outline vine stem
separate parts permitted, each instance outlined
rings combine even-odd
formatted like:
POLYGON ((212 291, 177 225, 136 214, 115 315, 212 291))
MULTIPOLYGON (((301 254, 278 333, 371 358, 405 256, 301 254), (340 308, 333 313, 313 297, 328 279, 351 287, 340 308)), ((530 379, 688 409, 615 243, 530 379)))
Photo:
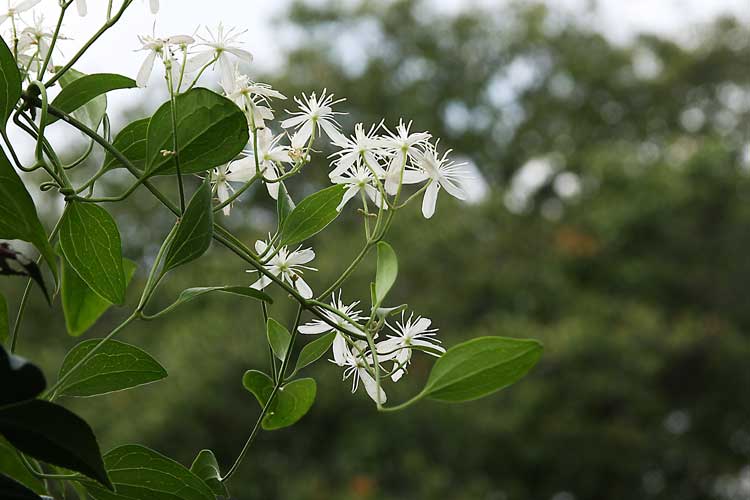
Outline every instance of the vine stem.
POLYGON ((262 425, 262 421, 267 414, 273 402, 284 381, 284 374, 291 358, 291 355, 297 334, 297 329, 300 321, 302 310, 302 305, 299 305, 291 334, 291 338, 279 372, 280 374, 269 397, 253 427, 250 434, 237 458, 227 473, 219 479, 222 482, 226 482, 236 471, 249 450, 262 425))

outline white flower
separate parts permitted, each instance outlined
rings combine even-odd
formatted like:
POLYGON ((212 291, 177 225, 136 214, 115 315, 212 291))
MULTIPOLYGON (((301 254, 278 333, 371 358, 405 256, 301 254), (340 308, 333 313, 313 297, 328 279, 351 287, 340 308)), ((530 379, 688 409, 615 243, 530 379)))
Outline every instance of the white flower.
POLYGON ((234 78, 230 87, 224 87, 225 95, 247 113, 250 123, 256 128, 261 129, 265 127, 265 120, 272 120, 274 117, 273 111, 268 104, 269 98, 286 99, 284 95, 273 89, 270 85, 251 81, 247 75, 240 74, 235 66, 234 78))
POLYGON ((319 99, 314 92, 309 97, 302 93, 302 99, 294 97, 301 111, 293 112, 286 111, 294 116, 281 122, 281 127, 297 129, 291 141, 293 149, 300 149, 306 145, 316 125, 319 134, 321 129, 334 141, 341 137, 335 115, 343 113, 333 111, 332 106, 345 100, 343 99, 334 100, 333 94, 326 95, 326 89, 323 90, 319 99))
POLYGON ((377 155, 380 145, 380 140, 374 135, 380 125, 373 125, 366 134, 362 123, 355 124, 355 133, 349 139, 339 133, 332 137, 334 144, 340 147, 341 151, 335 153, 331 156, 338 156, 338 159, 334 162, 338 165, 329 174, 331 178, 338 176, 351 167, 357 160, 361 159, 366 163, 365 166, 369 166, 379 177, 383 177, 385 173, 379 163, 377 155))
POLYGON ((359 160, 354 167, 349 169, 345 174, 332 177, 331 181, 335 184, 347 185, 348 187, 344 194, 341 202, 337 207, 337 211, 341 211, 348 201, 363 191, 377 206, 387 210, 387 204, 383 202, 380 192, 372 185, 374 178, 370 170, 361 163, 359 160))
MULTIPOLYGON (((295 288, 303 298, 309 299, 313 297, 313 291, 304 280, 302 277, 303 269, 317 271, 317 269, 303 265, 315 259, 315 252, 311 249, 301 249, 301 246, 296 250, 289 252, 286 246, 277 250, 264 241, 258 240, 255 245, 256 252, 261 255, 267 252, 272 255, 268 261, 264 264, 264 268, 272 274, 295 288)), ((250 286, 255 289, 263 289, 273 281, 268 277, 264 275, 250 286)), ((247 272, 255 272, 253 269, 247 272)))
MULTIPOLYGON (((258 142, 257 146, 258 156, 258 165, 263 173, 264 180, 275 180, 279 178, 280 174, 277 163, 294 163, 289 153, 289 148, 280 144, 283 134, 274 137, 270 129, 264 128, 257 131, 258 142)), ((242 152, 246 157, 235 162, 238 166, 257 172, 254 154, 253 150, 247 150, 242 152)), ((279 182, 265 182, 269 195, 274 199, 278 198, 279 182)))
MULTIPOLYGON (((298 327, 298 331, 303 334, 320 334, 332 331, 336 333, 332 346, 333 360, 337 365, 342 366, 346 364, 348 349, 346 340, 343 334, 338 330, 334 328, 324 321, 319 319, 316 319, 298 327)), ((331 306, 350 318, 355 322, 368 319, 361 316, 361 311, 354 308, 360 303, 357 301, 345 306, 341 300, 341 290, 339 290, 338 298, 332 292, 331 306)), ((341 329, 363 336, 364 334, 362 328, 356 327, 339 315, 325 309, 318 310, 327 318, 341 329)))
POLYGON ((463 184, 471 179, 471 175, 466 167, 466 163, 457 163, 450 161, 447 157, 451 150, 446 151, 441 158, 437 155, 436 146, 429 145, 425 150, 419 162, 419 166, 430 183, 426 189, 423 200, 422 211, 425 218, 430 218, 434 214, 438 192, 442 186, 449 194, 461 200, 465 200, 468 196, 464 188, 463 184))
POLYGON ((249 64, 253 58, 251 53, 241 48, 239 38, 245 31, 239 32, 232 28, 226 31, 221 23, 217 27, 216 34, 207 28, 210 39, 200 37, 202 41, 198 45, 206 48, 200 51, 189 60, 186 65, 186 72, 191 73, 212 62, 219 67, 221 84, 225 89, 233 86, 235 74, 230 54, 241 61, 249 64))
MULTIPOLYGON (((43 25, 44 19, 43 15, 34 15, 34 19, 33 24, 26 27, 19 35, 19 39, 17 47, 18 53, 18 61, 24 66, 28 67, 30 72, 37 71, 41 63, 47 56, 50 50, 50 43, 53 37, 52 29, 46 29, 43 25)), ((59 39, 67 39, 63 35, 59 35, 59 39)), ((49 64, 48 68, 50 71, 54 64, 49 64)))
POLYGON ((368 369, 373 363, 372 356, 366 352, 367 342, 360 340, 354 342, 354 346, 351 351, 347 350, 345 360, 345 367, 343 381, 352 376, 352 394, 356 391, 361 381, 364 386, 367 393, 376 403, 383 404, 388 400, 382 386, 378 392, 377 383, 373 376, 369 373, 368 369))
MULTIPOLYGON (((224 203, 231 195, 233 191, 231 182, 244 183, 250 180, 255 174, 254 163, 252 170, 245 165, 242 165, 237 162, 232 162, 218 167, 211 173, 211 181, 220 203, 224 203)), ((223 213, 228 216, 231 210, 231 204, 227 204, 223 209, 223 213)))
POLYGON ((412 355, 412 347, 416 346, 429 348, 428 354, 439 356, 435 351, 442 353, 446 350, 439 344, 439 340, 434 337, 438 329, 430 329, 431 322, 428 318, 418 317, 413 321, 413 313, 405 322, 403 312, 401 322, 397 322, 397 328, 389 327, 397 335, 389 335, 387 339, 378 343, 376 347, 378 354, 379 361, 392 360, 394 372, 390 376, 395 383, 405 374, 412 355))
POLYGON ((38 4, 42 0, 29 0, 15 1, 8 0, 7 3, 8 7, 6 12, 4 14, 0 14, 0 25, 4 23, 7 19, 12 17, 16 17, 16 15, 29 10, 38 4))
POLYGON ((171 66, 173 79, 178 78, 180 73, 180 67, 179 63, 172 53, 172 47, 177 46, 186 50, 187 45, 194 43, 194 39, 190 36, 186 35, 182 35, 172 36, 164 39, 153 36, 144 35, 138 37, 142 45, 141 49, 138 50, 148 51, 148 55, 142 64, 137 75, 136 82, 139 87, 145 87, 152 72, 156 57, 159 56, 165 63, 169 61, 171 66))
POLYGON ((384 148, 391 151, 392 156, 385 176, 385 189, 388 194, 395 195, 400 184, 412 184, 421 182, 425 178, 422 173, 409 167, 407 160, 416 161, 421 155, 423 149, 427 147, 431 134, 424 132, 409 133, 411 122, 405 125, 401 120, 394 134, 386 129, 389 135, 381 139, 381 143, 384 148))
POLYGON ((83 17, 87 15, 87 7, 86 0, 76 0, 76 4, 78 12, 79 15, 83 17))

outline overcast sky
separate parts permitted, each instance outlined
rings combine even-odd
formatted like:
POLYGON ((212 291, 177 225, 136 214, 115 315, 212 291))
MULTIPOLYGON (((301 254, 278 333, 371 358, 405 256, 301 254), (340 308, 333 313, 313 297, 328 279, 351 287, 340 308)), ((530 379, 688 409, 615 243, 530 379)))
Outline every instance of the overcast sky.
MULTIPOLYGON (((155 26, 157 35, 193 34, 199 26, 215 26, 220 22, 246 30, 243 36, 245 47, 255 55, 255 67, 264 70, 273 70, 279 60, 279 53, 290 42, 274 30, 271 21, 282 13, 288 4, 288 0, 161 0, 161 10, 157 16, 150 15, 148 0, 135 0, 118 25, 106 33, 75 66, 84 73, 113 72, 135 77, 145 54, 135 51, 139 46, 137 34, 150 34, 155 26)), ((674 37, 688 43, 694 38, 694 26, 723 13, 734 14, 750 23, 750 9, 748 0, 600 0, 592 12, 592 0, 548 0, 549 4, 560 7, 576 14, 582 23, 599 29, 614 41, 623 42, 639 32, 646 31, 674 37)), ((106 0, 88 0, 89 15, 81 19, 71 7, 62 32, 72 39, 61 44, 63 54, 55 53, 58 63, 73 54, 79 45, 97 29, 104 18, 106 0)), ((138 90, 114 92, 110 98, 109 109, 115 131, 124 124, 120 111, 132 106, 132 99, 142 97, 138 90)), ((508 0, 431 0, 435 9, 449 14, 478 5, 501 6, 508 0)), ((58 11, 57 0, 43 0, 36 10, 45 14, 47 23, 54 23, 58 11)), ((157 69, 151 77, 155 87, 159 78, 157 69)), ((154 107, 160 99, 154 99, 154 107)), ((326 0, 313 0, 318 3, 326 0)))

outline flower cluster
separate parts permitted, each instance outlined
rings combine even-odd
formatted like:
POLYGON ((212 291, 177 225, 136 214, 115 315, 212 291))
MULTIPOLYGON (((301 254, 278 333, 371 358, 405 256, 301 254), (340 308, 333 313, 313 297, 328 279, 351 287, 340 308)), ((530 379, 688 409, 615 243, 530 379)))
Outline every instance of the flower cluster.
MULTIPOLYGON (((276 114, 273 103, 287 98, 267 84, 256 82, 240 71, 240 65, 252 61, 250 53, 241 48, 238 31, 220 26, 199 41, 185 36, 163 38, 141 37, 143 49, 149 52, 137 81, 144 86, 157 57, 163 61, 171 89, 178 91, 186 75, 195 74, 194 83, 210 67, 216 71, 225 96, 236 104, 245 114, 251 142, 236 159, 213 170, 209 175, 224 215, 230 215, 232 203, 256 181, 263 182, 271 198, 278 199, 281 183, 310 163, 314 143, 325 140, 331 153, 328 158, 330 183, 345 186, 338 210, 353 202, 360 203, 365 217, 374 217, 376 212, 396 211, 421 195, 423 216, 429 219, 434 214, 438 195, 441 189, 462 200, 467 198, 466 184, 471 178, 466 165, 449 160, 450 151, 440 152, 430 133, 412 131, 412 123, 400 121, 392 131, 382 122, 367 127, 361 123, 354 124, 352 135, 346 136, 338 119, 344 113, 336 108, 345 101, 325 90, 293 97, 298 109, 289 111, 273 133, 276 114), (404 186, 420 185, 404 200, 404 186)), ((329 307, 317 308, 318 318, 298 327, 301 334, 336 332, 332 343, 333 362, 344 369, 344 379, 351 378, 353 391, 363 384, 368 395, 379 404, 386 403, 386 394, 380 383, 383 379, 400 380, 408 369, 414 349, 436 356, 444 352, 429 319, 404 314, 393 324, 386 319, 389 314, 367 316, 357 309, 358 302, 344 304, 340 291, 333 295, 329 307)), ((311 300, 315 294, 303 275, 316 269, 308 265, 316 256, 311 248, 277 246, 278 237, 270 234, 267 240, 257 240, 255 248, 263 273, 250 287, 262 290, 275 281, 290 286, 305 300, 311 300)))
POLYGON ((414 318, 413 313, 407 318, 402 310, 401 320, 396 322, 395 327, 383 319, 376 322, 365 316, 357 308, 359 301, 345 305, 341 299, 341 289, 337 295, 332 294, 330 309, 320 309, 328 321, 317 319, 298 327, 298 331, 303 334, 321 334, 331 332, 335 333, 332 350, 334 363, 344 368, 344 379, 352 378, 352 392, 356 391, 361 381, 367 393, 376 403, 383 404, 387 399, 386 393, 376 380, 376 367, 381 376, 390 377, 393 382, 398 382, 407 371, 414 350, 419 350, 434 356, 439 356, 446 351, 435 337, 438 330, 430 328, 431 320, 421 317, 414 318), (379 340, 383 325, 393 333, 386 335, 386 339, 379 340))

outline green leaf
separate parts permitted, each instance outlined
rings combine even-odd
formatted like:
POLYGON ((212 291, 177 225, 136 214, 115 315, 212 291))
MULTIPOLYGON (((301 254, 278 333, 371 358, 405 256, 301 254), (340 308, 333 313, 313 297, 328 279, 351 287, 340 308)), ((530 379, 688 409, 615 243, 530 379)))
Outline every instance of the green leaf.
POLYGON ((43 400, 31 400, 0 408, 0 433, 16 448, 22 452, 42 461, 81 473, 98 481, 110 489, 111 485, 104 467, 98 444, 93 432, 86 422, 76 415, 63 407, 43 400))
POLYGON ((42 498, 29 488, 13 479, 0 473, 0 497, 4 500, 42 500, 42 498))
MULTIPOLYGON (((102 94, 89 100, 72 112, 73 117, 84 123, 92 129, 97 130, 102 122, 107 110, 107 100, 106 95, 102 94)), ((59 80, 60 84, 63 89, 60 95, 64 92, 70 95, 70 91, 66 91, 66 89, 80 80, 88 77, 85 74, 71 68, 64 73, 59 80)), ((55 122, 56 118, 50 115, 49 119, 49 123, 55 122)), ((53 101, 52 105, 55 105, 55 101, 53 101)))
POLYGON ((166 255, 163 268, 165 272, 196 259, 202 255, 210 246, 213 235, 213 213, 211 201, 211 190, 209 179, 207 178, 192 197, 180 221, 175 235, 170 245, 166 255))
POLYGON ((4 295, 0 294, 0 344, 4 344, 7 340, 9 336, 10 329, 9 324, 8 309, 7 302, 4 295))
POLYGON ((273 390, 274 383, 270 376, 257 370, 247 370, 243 376, 242 381, 244 387, 255 396, 261 407, 265 406, 273 390))
POLYGON ((7 122, 16 104, 20 98, 22 90, 21 82, 21 78, 16 61, 11 51, 3 40, 0 40, 0 117, 2 119, 0 126, 4 130, 7 122))
MULTIPOLYGON (((263 430, 274 430, 293 425, 308 412, 314 402, 316 394, 316 384, 314 380, 309 378, 295 380, 283 386, 277 392, 275 398, 262 422, 263 430)), ((256 397, 261 407, 265 407, 274 387, 274 383, 268 375, 255 370, 248 370, 243 377, 243 386, 256 397)))
MULTIPOLYGON (((146 169, 147 145, 147 132, 150 119, 146 118, 132 122, 126 126, 118 133, 113 142, 113 147, 118 150, 138 169, 142 171, 146 169)), ((103 165, 104 169, 124 168, 125 166, 113 155, 107 151, 103 165)))
MULTIPOLYGON (((69 334, 75 337, 79 336, 91 327, 112 304, 93 291, 78 275, 63 257, 61 269, 61 300, 66 322, 66 327, 69 334)), ((123 259, 123 265, 126 287, 130 282, 136 269, 136 264, 128 259, 123 259)))
POLYGON ((279 182, 279 190, 277 200, 277 209, 278 227, 281 227, 288 216, 294 209, 295 205, 286 188, 284 182, 279 182))
POLYGON ((190 288, 182 291, 176 301, 158 314, 160 315, 173 310, 178 307, 203 295, 214 292, 224 293, 252 298, 269 303, 273 302, 272 298, 265 293, 245 285, 246 286, 226 286, 200 287, 190 288))
POLYGON ((0 150, 0 239, 19 239, 32 243, 42 254, 51 270, 56 274, 56 266, 55 255, 44 229, 38 218, 35 206, 33 201, 15 170, 6 157, 4 151, 0 150))
POLYGON ((380 305, 395 282, 398 274, 398 263, 396 253, 388 243, 381 241, 377 245, 377 268, 375 286, 375 292, 376 304, 380 305))
POLYGON ((281 387, 277 393, 274 402, 262 422, 262 427, 266 430, 275 430, 293 425, 303 417, 313 405, 316 394, 316 382, 311 378, 304 378, 295 380, 281 387))
POLYGON ((190 471, 198 477, 202 479, 215 495, 229 498, 229 493, 224 483, 221 482, 221 477, 219 465, 212 451, 204 448, 197 456, 191 466, 190 471))
POLYGON ((537 362, 541 356, 543 348, 541 343, 535 340, 498 337, 481 337, 460 344, 450 349, 438 359, 432 369, 422 394, 432 399, 448 402, 457 402, 477 399, 513 384, 525 375, 537 362))
POLYGON ((267 322, 267 338, 273 352, 278 359, 283 360, 287 353, 291 339, 291 335, 285 327, 270 317, 267 322))
POLYGON ((0 387, 0 406, 15 403, 34 398, 40 394, 46 387, 46 381, 42 372, 37 366, 18 356, 7 353, 4 347, 0 346, 0 387))
POLYGON ((114 220, 104 208, 90 203, 71 202, 61 222, 60 229, 60 245, 65 258, 79 276, 92 290, 111 303, 120 304, 124 303, 126 283, 123 264, 120 235, 114 220))
POLYGON ((92 483, 87 483, 86 487, 93 500, 215 500, 214 494, 202 479, 177 462, 144 446, 131 444, 118 447, 106 454, 104 458, 105 464, 117 493, 113 494, 92 483))
MULTIPOLYGON (((68 73, 66 72, 61 79, 62 90, 52 102, 51 105, 56 108, 67 113, 72 113, 96 98, 114 90, 130 88, 136 87, 136 82, 130 78, 121 75, 104 73, 99 74, 83 75, 67 83, 63 80, 68 73)), ((48 123, 52 123, 58 119, 55 117, 51 116, 48 123)))
POLYGON ((332 344, 336 336, 336 332, 329 332, 304 346, 304 347, 301 351, 297 360, 295 371, 296 372, 316 361, 328 351, 332 344))
MULTIPOLYGON (((16 450, 4 439, 0 437, 0 474, 4 474, 14 479, 28 488, 39 494, 43 494, 46 490, 42 481, 30 473, 21 460, 16 450)), ((1 494, 3 489, 0 487, 1 494)), ((0 494, 0 498, 4 497, 0 494)))
POLYGON ((345 187, 341 185, 335 185, 311 195, 302 200, 284 221, 281 230, 280 246, 298 243, 307 239, 321 231, 339 215, 337 208, 343 197, 345 187))
MULTIPOLYGON (((73 397, 87 397, 100 395, 123 390, 151 383, 167 377, 167 371, 152 357, 146 352, 135 346, 114 340, 109 340, 90 358, 67 379, 58 390, 56 394, 73 397)), ((64 360, 60 369, 59 378, 67 374, 92 348, 100 343, 101 339, 91 339, 81 342, 69 351, 64 360)))
MULTIPOLYGON (((205 88, 195 88, 176 97, 177 142, 180 155, 180 165, 182 174, 202 172, 228 162, 240 153, 249 140, 247 120, 243 112, 230 100, 205 88)), ((172 131, 172 117, 169 101, 158 109, 151 119, 148 127, 147 164, 148 175, 176 174, 174 158, 170 155, 164 155, 162 151, 170 151, 174 150, 172 131)))

